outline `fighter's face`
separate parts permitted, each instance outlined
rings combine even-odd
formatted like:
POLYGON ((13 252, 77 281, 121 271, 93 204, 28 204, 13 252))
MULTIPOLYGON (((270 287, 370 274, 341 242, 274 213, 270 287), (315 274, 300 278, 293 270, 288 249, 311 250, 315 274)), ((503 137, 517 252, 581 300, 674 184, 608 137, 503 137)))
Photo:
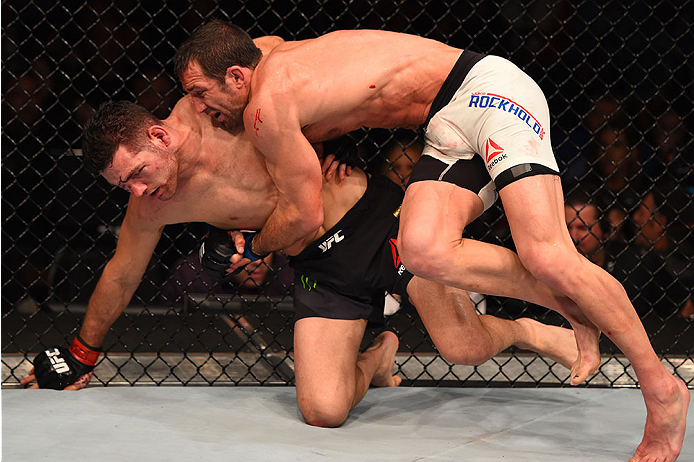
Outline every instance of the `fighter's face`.
POLYGON ((588 258, 594 257, 600 250, 604 236, 599 224, 597 209, 592 205, 577 206, 578 210, 574 209, 571 205, 565 205, 565 210, 566 220, 570 235, 576 246, 581 253, 588 258))
POLYGON ((118 148, 114 156, 112 164, 101 172, 105 179, 110 183, 126 190, 137 197, 148 196, 164 201, 171 199, 176 194, 178 177, 178 163, 175 157, 166 149, 157 147, 149 144, 145 149, 133 152, 122 146, 118 148))
POLYGON ((246 94, 205 74, 200 65, 192 61, 183 73, 181 80, 184 90, 190 94, 195 108, 198 112, 206 114, 228 129, 235 129, 243 124, 243 114, 247 101, 246 94))

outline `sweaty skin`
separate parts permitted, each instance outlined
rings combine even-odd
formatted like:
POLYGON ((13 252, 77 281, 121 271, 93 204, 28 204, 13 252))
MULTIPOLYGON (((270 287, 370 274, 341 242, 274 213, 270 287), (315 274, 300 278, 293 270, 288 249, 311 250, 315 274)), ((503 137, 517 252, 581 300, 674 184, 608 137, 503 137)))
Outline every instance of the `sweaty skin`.
MULTIPOLYGON (((232 135, 207 117, 196 114, 190 96, 179 101, 168 119, 149 127, 145 144, 136 154, 123 147, 117 148, 112 164, 101 173, 111 183, 129 191, 131 196, 114 255, 108 263, 91 298, 80 336, 90 345, 101 345, 106 332, 128 304, 141 279, 165 225, 193 221, 209 222, 221 228, 260 228, 273 210, 278 199, 277 189, 264 168, 263 159, 243 133, 232 135)), ((339 426, 368 390, 369 386, 397 386, 401 380, 391 373, 399 339, 391 332, 383 332, 366 352, 358 353, 366 325, 365 319, 347 320, 307 317, 296 322, 294 344, 298 405, 307 423, 320 426, 339 426)), ((406 289, 442 356, 454 362, 464 364, 479 364, 512 345, 536 351, 570 368, 577 354, 572 330, 542 324, 528 319, 510 321, 487 315, 477 316, 466 292, 414 277, 406 289)), ((324 181, 320 194, 326 207, 324 227, 332 228, 363 195, 368 183, 364 172, 357 170, 343 181, 324 181)), ((314 234, 292 246, 288 254, 298 253, 318 236, 314 234)), ((87 384, 90 377, 85 376, 67 389, 79 389, 87 384)), ((547 290, 540 288, 529 297, 551 296, 547 290)), ((20 382, 29 386, 35 379, 32 372, 20 382)), ((315 232, 323 234, 326 229, 320 228, 315 232)))
POLYGON ((245 129, 254 145, 264 154, 270 174, 282 193, 278 207, 254 242, 255 249, 263 252, 288 245, 320 224, 320 198, 317 194, 320 179, 311 143, 334 138, 364 126, 378 128, 416 128, 424 123, 433 99, 462 50, 428 39, 382 31, 338 31, 314 39, 277 45, 260 63, 252 74, 250 99, 243 115, 245 129))
MULTIPOLYGON (((255 70, 237 71, 232 80, 238 108, 243 108, 243 125, 252 143, 264 154, 269 173, 280 192, 277 205, 253 243, 257 254, 286 247, 315 231, 323 223, 320 170, 310 143, 329 139, 361 127, 384 128, 414 128, 423 125, 432 102, 462 50, 424 38, 391 32, 359 30, 334 32, 315 39, 279 44, 263 58, 255 70)), ((499 191, 522 263, 533 275, 576 304, 559 310, 573 325, 581 354, 572 372, 572 384, 579 383, 599 361, 598 338, 602 329, 630 360, 639 379, 648 412, 644 438, 630 462, 673 461, 680 452, 684 436, 689 395, 683 382, 675 378, 662 366, 623 288, 613 278, 578 255, 565 227, 561 187, 557 176, 539 175, 518 180, 499 191)), ((502 284, 510 279, 492 259, 472 260, 477 245, 460 239, 463 228, 479 214, 473 205, 465 208, 465 190, 440 182, 421 182, 409 187, 402 211, 399 241, 403 261, 414 274, 445 284, 468 289, 471 276, 503 277, 502 284), (430 244, 430 223, 440 232, 436 248, 430 244)))

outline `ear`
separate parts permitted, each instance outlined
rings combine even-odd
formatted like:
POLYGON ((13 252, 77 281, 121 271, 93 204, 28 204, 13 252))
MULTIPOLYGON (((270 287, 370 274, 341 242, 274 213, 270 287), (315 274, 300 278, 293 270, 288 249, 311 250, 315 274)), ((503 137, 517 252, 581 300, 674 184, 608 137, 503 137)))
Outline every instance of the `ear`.
POLYGON ((232 88, 240 89, 244 87, 250 80, 251 70, 247 68, 236 65, 227 68, 225 76, 225 82, 228 88, 232 88))
POLYGON ((148 135, 150 140, 162 148, 167 148, 171 143, 171 137, 167 130, 163 126, 159 125, 152 125, 148 130, 148 135))

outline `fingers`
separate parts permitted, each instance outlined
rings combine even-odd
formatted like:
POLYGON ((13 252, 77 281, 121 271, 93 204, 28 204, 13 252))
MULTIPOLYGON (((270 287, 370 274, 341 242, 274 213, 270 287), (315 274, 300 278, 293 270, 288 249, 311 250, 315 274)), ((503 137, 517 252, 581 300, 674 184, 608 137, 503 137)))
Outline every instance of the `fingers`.
POLYGON ((25 377, 20 380, 20 384, 23 386, 25 386, 37 380, 34 374, 33 375, 33 370, 32 368, 32 373, 29 375, 25 377))
POLYGON ((348 166, 347 164, 343 164, 339 166, 339 171, 338 176, 340 180, 341 181, 345 179, 348 166))
POLYGON ((335 160, 336 161, 333 161, 325 174, 325 177, 327 181, 331 180, 334 177, 340 166, 339 162, 335 160))
POLYGON ((239 254, 231 256, 231 265, 227 271, 227 275, 234 274, 247 265, 252 262, 250 259, 246 258, 239 254))
POLYGON ((329 167, 323 171, 326 181, 330 181, 335 175, 338 182, 344 180, 347 176, 351 176, 352 172, 352 167, 344 163, 341 163, 335 160, 329 165, 329 167))
POLYGON ((88 373, 81 376, 76 382, 69 386, 65 387, 65 390, 76 391, 85 388, 89 383, 93 375, 93 371, 88 373))
POLYGON ((20 380, 20 385, 25 386, 30 383, 36 381, 35 373, 35 369, 36 368, 32 367, 28 375, 20 380))
POLYGON ((34 384, 28 387, 26 388, 29 389, 39 389, 39 388, 38 384, 34 384))
MULTIPOLYGON (((335 157, 333 154, 328 154, 323 160, 323 162, 321 168, 321 173, 325 175, 328 170, 331 166, 333 162, 335 157)), ((327 176, 326 179, 328 179, 327 176)))
MULTIPOLYGON (((245 247, 245 239, 241 231, 229 231, 229 235, 230 235, 233 241, 237 251, 239 254, 243 254, 245 247)), ((231 260, 233 261, 234 256, 231 260)))

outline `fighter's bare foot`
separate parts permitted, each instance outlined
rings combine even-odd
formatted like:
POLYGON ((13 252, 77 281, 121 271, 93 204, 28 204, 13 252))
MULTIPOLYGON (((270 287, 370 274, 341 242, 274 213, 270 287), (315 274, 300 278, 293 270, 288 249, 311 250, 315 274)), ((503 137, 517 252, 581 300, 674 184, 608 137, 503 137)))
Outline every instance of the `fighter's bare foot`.
POLYGON ((579 355, 575 338, 572 330, 560 327, 544 324, 529 318, 521 318, 516 321, 525 328, 527 342, 518 342, 517 346, 521 348, 533 351, 550 358, 559 363, 568 369, 571 369, 579 355))
POLYGON ((587 326, 582 324, 572 323, 574 335, 578 350, 578 355, 574 363, 571 367, 570 384, 574 386, 578 385, 585 381, 588 377, 595 374, 600 366, 601 362, 601 357, 599 347, 599 339, 602 332, 593 325, 587 326))
POLYGON ((376 337, 373 345, 367 349, 366 353, 372 352, 380 354, 381 358, 377 369, 371 381, 371 385, 378 387, 387 387, 398 386, 402 380, 398 375, 392 375, 392 370, 394 365, 395 355, 399 345, 399 341, 397 335, 390 331, 384 331, 376 337))
POLYGON ((644 399, 646 403, 647 415, 644 436, 634 455, 628 462, 672 462, 676 460, 681 450, 685 433, 687 413, 690 397, 690 393, 685 384, 672 375, 672 382, 666 387, 661 388, 663 395, 656 397, 649 396, 644 393, 644 399))

